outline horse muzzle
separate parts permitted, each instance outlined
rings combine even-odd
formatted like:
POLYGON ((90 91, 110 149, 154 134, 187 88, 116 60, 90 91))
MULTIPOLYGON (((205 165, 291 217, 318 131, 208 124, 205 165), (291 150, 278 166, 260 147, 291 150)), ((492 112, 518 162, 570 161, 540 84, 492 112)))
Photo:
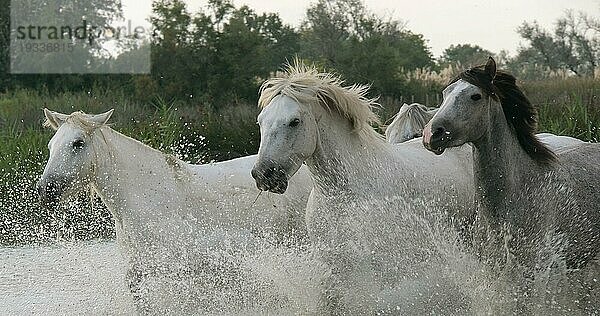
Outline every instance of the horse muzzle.
POLYGON ((36 185, 36 190, 42 203, 49 206, 55 206, 62 197, 66 190, 69 181, 63 177, 52 177, 47 179, 40 179, 36 185))
POLYGON ((451 133, 441 126, 432 126, 431 122, 425 126, 423 132, 423 136, 422 140, 425 148, 437 155, 441 155, 449 146, 452 139, 451 133))
POLYGON ((279 194, 283 194, 286 190, 288 185, 288 181, 287 176, 285 170, 272 163, 266 164, 258 165, 253 168, 251 172, 252 176, 255 180, 258 189, 262 191, 267 191, 279 194))

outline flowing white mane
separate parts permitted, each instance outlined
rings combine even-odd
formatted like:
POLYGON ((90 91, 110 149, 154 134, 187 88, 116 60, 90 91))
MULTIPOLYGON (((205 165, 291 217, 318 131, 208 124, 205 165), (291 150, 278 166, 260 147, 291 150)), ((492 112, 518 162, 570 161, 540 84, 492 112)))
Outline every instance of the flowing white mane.
MULTIPOLYGON (((101 124, 93 121, 91 118, 94 115, 87 114, 81 111, 77 111, 65 116, 61 118, 64 122, 68 122, 73 124, 83 129, 86 133, 90 133, 96 129, 103 126, 108 124, 101 124)), ((43 124, 44 127, 50 127, 56 129, 57 127, 47 118, 43 124)))
POLYGON ((330 73, 321 73, 313 66, 307 66, 296 60, 293 65, 288 65, 283 76, 270 79, 263 83, 260 90, 259 107, 264 108, 278 95, 285 95, 300 103, 319 104, 330 110, 336 111, 351 121, 356 132, 370 131, 374 133, 370 124, 380 125, 379 117, 371 109, 378 106, 377 98, 368 98, 366 95, 370 86, 362 85, 342 86, 345 81, 330 73))

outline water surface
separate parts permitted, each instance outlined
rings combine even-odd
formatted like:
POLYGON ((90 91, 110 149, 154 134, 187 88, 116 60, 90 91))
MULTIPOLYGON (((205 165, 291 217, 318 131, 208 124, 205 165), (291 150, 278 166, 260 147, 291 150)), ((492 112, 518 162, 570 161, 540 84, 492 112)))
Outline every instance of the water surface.
POLYGON ((60 243, 55 245, 0 248, 0 312, 6 315, 78 315, 128 315, 135 314, 132 301, 125 283, 122 259, 115 242, 107 241, 60 243))

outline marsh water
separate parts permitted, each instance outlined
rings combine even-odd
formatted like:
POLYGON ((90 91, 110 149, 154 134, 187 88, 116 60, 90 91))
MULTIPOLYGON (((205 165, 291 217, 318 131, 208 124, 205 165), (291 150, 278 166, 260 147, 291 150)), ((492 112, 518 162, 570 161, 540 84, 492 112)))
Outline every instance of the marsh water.
MULTIPOLYGON (((0 315, 133 315, 137 312, 125 281, 124 263, 115 241, 86 241, 0 248, 0 315)), ((495 315, 502 314, 511 315, 517 312, 515 287, 511 286, 511 280, 499 278, 471 257, 448 244, 439 245, 444 248, 443 262, 434 258, 441 266, 422 278, 407 279, 396 289, 388 294, 398 298, 399 305, 383 314, 495 315)), ((307 250, 280 250, 266 247, 257 255, 238 258, 248 270, 252 271, 253 278, 244 279, 245 287, 237 289, 245 295, 256 296, 256 301, 250 304, 231 293, 234 289, 206 292, 202 294, 182 291, 173 292, 173 287, 161 287, 160 282, 147 284, 157 293, 157 301, 162 298, 171 303, 173 296, 187 296, 194 300, 207 295, 213 295, 206 301, 219 301, 224 304, 241 304, 221 314, 259 315, 268 314, 284 314, 309 315, 314 314, 320 285, 325 271, 307 250)), ((538 315, 598 315, 598 310, 581 307, 583 299, 594 300, 593 293, 582 293, 579 285, 567 285, 564 273, 550 273, 546 271, 537 276, 539 292, 545 292, 546 296, 533 299, 529 310, 538 315)), ((585 272, 587 279, 598 283, 598 267, 590 272, 585 272)), ((215 309, 202 306, 199 311, 205 310, 207 314, 215 314, 215 309)), ((189 306, 180 308, 170 305, 171 312, 186 310, 189 306)), ((423 234, 436 233, 421 226, 423 234)), ((212 306, 220 310, 224 306, 212 306)), ((417 247, 426 245, 417 243, 417 247)))
MULTIPOLYGON (((568 271, 556 254, 549 253, 547 264, 536 272, 530 293, 520 293, 515 280, 481 262, 462 247, 453 231, 426 219, 429 209, 409 207, 398 200, 391 203, 397 206, 391 214, 401 217, 400 235, 394 239, 407 262, 393 263, 405 269, 397 272, 406 276, 394 287, 381 294, 384 300, 393 300, 393 304, 381 309, 381 314, 408 315, 515 315, 522 311, 522 298, 526 295, 526 310, 535 315, 600 315, 600 266, 597 262, 580 271, 568 271)), ((197 240, 172 240, 164 247, 152 250, 158 257, 173 258, 166 253, 179 247, 190 252, 167 265, 177 268, 209 264, 212 270, 186 270, 180 275, 158 273, 141 286, 154 304, 151 314, 292 315, 318 315, 317 307, 324 281, 330 272, 309 247, 275 246, 271 243, 249 245, 245 239, 221 234, 216 231, 211 234, 206 234, 197 240), (216 239, 225 241, 221 249, 199 246, 216 239), (229 251, 236 248, 244 251, 229 251)), ((0 247, 0 315, 137 315, 133 297, 125 280, 127 267, 115 240, 59 241, 36 244, 0 247)), ((356 207, 356 215, 361 223, 377 225, 386 219, 375 219, 370 211, 381 207, 381 201, 372 201, 356 207)), ((390 242, 391 233, 383 231, 367 238, 373 247, 390 242)), ((376 260, 379 255, 375 249, 372 254, 376 260)))
POLYGON ((127 315, 134 314, 133 302, 125 283, 122 258, 115 243, 111 241, 94 241, 90 242, 78 242, 58 243, 53 245, 8 247, 0 248, 0 314, 5 315, 108 315, 127 315))

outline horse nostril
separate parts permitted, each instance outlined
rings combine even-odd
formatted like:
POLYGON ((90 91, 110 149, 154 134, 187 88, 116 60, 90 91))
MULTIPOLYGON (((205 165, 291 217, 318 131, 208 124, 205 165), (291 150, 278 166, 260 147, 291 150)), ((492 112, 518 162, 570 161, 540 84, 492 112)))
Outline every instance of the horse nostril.
POLYGON ((446 133, 446 131, 444 127, 437 127, 433 132, 432 136, 437 137, 441 137, 445 135, 446 133))
POLYGON ((281 194, 285 192, 287 188, 287 177, 285 171, 278 165, 274 163, 267 163, 256 166, 252 169, 251 174, 255 180, 258 189, 262 191, 268 191, 281 194))
POLYGON ((260 174, 257 170, 258 169, 254 168, 251 170, 251 174, 253 178, 253 179, 257 180, 259 178, 260 174))
POLYGON ((265 180, 269 178, 273 174, 274 170, 274 168, 253 168, 251 172, 252 177, 256 180, 265 180))

